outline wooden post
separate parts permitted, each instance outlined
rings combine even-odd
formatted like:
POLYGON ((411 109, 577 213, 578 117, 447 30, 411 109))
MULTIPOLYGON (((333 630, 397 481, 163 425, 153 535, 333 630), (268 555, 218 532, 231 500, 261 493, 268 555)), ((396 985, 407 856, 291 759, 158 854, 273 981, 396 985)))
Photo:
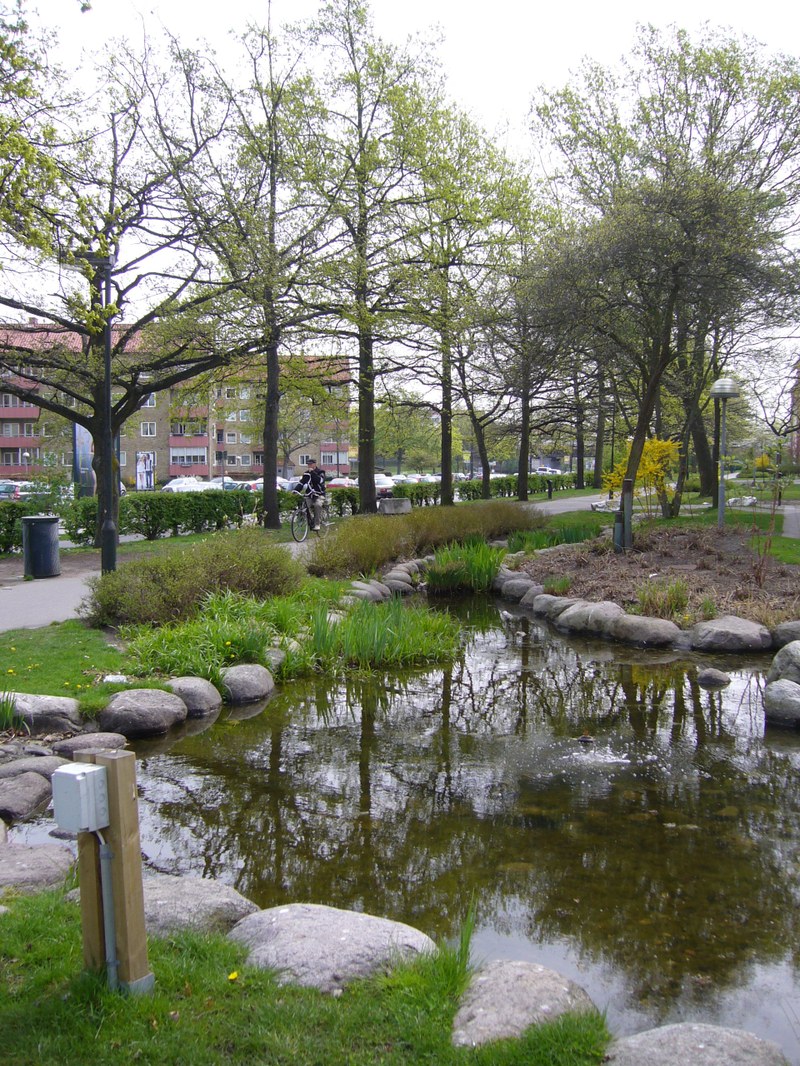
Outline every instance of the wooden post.
MULTIPOLYGON (((144 993, 152 990, 154 979, 148 964, 142 879, 135 758, 131 751, 93 751, 91 761, 107 768, 109 827, 102 832, 112 852, 111 872, 114 906, 114 923, 120 988, 131 993, 144 993)), ((80 892, 83 898, 83 875, 80 892)), ((94 887, 89 892, 94 895, 94 887)))
POLYGON ((632 479, 626 477, 623 481, 621 498, 622 508, 624 517, 623 528, 623 546, 625 551, 631 550, 633 544, 632 531, 633 491, 634 484, 632 479))
MULTIPOLYGON (((77 837, 78 849, 78 868, 80 888, 80 900, 83 940, 84 964, 89 971, 101 972, 105 965, 105 942, 99 852, 99 841, 93 832, 80 832, 77 837)), ((76 753, 75 761, 90 763, 94 763, 96 750, 76 753)))

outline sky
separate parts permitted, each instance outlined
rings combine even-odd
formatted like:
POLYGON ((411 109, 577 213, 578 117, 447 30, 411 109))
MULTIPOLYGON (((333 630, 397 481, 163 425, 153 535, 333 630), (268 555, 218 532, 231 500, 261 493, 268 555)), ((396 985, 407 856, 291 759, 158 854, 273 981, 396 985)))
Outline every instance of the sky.
MULTIPOLYGON (((737 0, 614 0, 609 4, 579 0, 533 4, 518 0, 496 0, 478 5, 467 0, 372 0, 370 6, 378 33, 388 41, 400 44, 410 35, 438 28, 444 39, 438 51, 448 78, 449 95, 490 131, 507 126, 522 131, 532 96, 538 85, 562 86, 585 55, 611 66, 631 47, 639 22, 663 27, 673 23, 692 32, 705 23, 752 36, 773 51, 800 55, 800 6, 786 2, 737 0)), ((79 0, 26 0, 31 22, 56 30, 63 56, 74 63, 82 48, 99 46, 111 36, 141 37, 143 24, 154 35, 161 24, 188 44, 202 38, 222 48, 227 34, 250 23, 266 23, 267 0, 227 0, 223 3, 210 3, 206 0, 92 0, 92 10, 81 14, 79 0)), ((318 7, 317 0, 273 0, 273 25, 313 16, 318 7)))

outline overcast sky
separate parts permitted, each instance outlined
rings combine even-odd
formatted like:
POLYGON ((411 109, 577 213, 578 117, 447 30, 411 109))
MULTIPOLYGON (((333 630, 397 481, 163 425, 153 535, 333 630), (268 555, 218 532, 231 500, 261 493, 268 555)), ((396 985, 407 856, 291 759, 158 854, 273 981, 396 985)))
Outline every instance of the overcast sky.
MULTIPOLYGON (((607 4, 575 0, 534 4, 519 0, 493 0, 480 4, 465 0, 373 0, 371 7, 379 35, 400 44, 408 35, 438 26, 445 39, 439 51, 448 79, 450 95, 491 130, 507 122, 521 128, 534 90, 538 84, 563 85, 585 55, 610 65, 631 47, 637 23, 675 24, 692 31, 705 22, 751 35, 778 53, 800 54, 800 10, 796 4, 771 0, 669 0, 614 0, 607 4)), ((188 43, 202 37, 218 45, 230 31, 242 29, 249 22, 266 23, 266 0, 225 0, 220 4, 201 0, 92 0, 92 10, 82 14, 78 0, 28 0, 32 23, 38 22, 33 13, 38 10, 41 23, 57 30, 61 48, 74 59, 82 47, 93 47, 114 36, 140 37, 143 23, 154 34, 161 24, 188 43)), ((318 0, 273 0, 273 21, 279 23, 314 15, 318 0)))

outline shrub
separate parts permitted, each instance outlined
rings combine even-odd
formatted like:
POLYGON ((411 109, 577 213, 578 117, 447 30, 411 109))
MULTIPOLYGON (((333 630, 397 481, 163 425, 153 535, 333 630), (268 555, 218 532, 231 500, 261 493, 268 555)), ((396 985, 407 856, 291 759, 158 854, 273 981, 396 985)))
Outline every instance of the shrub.
POLYGON ((438 547, 455 542, 462 542, 471 535, 477 534, 485 539, 492 539, 520 528, 534 528, 543 524, 544 518, 532 510, 511 501, 482 501, 455 507, 416 507, 410 514, 390 516, 359 516, 331 531, 328 537, 315 543, 308 556, 308 569, 313 574, 346 576, 358 573, 371 573, 390 560, 427 554, 438 547))
POLYGON ((116 570, 92 581, 90 596, 83 609, 84 616, 95 626, 140 623, 159 624, 188 618, 196 612, 209 593, 229 589, 253 596, 265 597, 290 593, 303 582, 303 568, 284 548, 267 540, 260 529, 248 529, 221 535, 195 545, 178 550, 165 557, 152 557, 123 564, 116 570))

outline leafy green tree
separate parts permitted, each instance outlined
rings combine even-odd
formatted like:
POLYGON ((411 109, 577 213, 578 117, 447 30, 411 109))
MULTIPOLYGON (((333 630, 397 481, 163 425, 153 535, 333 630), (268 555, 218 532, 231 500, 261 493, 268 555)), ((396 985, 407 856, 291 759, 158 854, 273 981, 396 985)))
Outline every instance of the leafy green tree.
POLYGON ((619 78, 596 66, 586 65, 579 85, 541 97, 537 110, 538 127, 565 161, 564 175, 581 221, 561 262, 591 330, 606 341, 617 363, 639 392, 639 408, 629 462, 634 475, 657 412, 660 391, 670 369, 681 369, 686 416, 696 431, 698 406, 705 384, 722 366, 717 338, 782 327, 792 317, 796 262, 791 244, 792 221, 800 196, 800 66, 788 57, 767 58, 758 46, 709 32, 697 43, 676 29, 664 37, 649 27, 642 31, 633 57, 619 78))

